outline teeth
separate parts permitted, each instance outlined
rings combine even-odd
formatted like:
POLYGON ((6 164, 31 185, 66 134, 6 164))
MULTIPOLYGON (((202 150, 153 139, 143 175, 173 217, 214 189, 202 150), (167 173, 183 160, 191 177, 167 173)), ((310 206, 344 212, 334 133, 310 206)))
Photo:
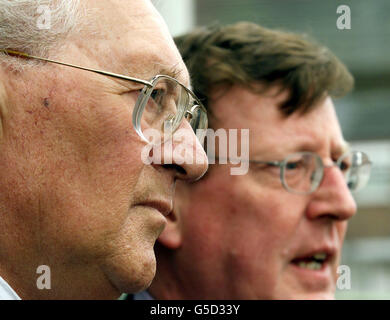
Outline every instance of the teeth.
POLYGON ((327 258, 328 254, 324 252, 320 252, 315 254, 311 257, 308 257, 299 261, 297 261, 297 265, 301 268, 303 268, 313 270, 320 270, 325 262, 325 261, 327 258))
POLYGON ((318 262, 312 261, 314 262, 310 262, 307 264, 307 268, 313 270, 317 270, 321 269, 322 264, 318 262))
POLYGON ((313 256, 315 258, 313 259, 320 260, 325 260, 327 256, 327 254, 325 253, 318 253, 313 256))
POLYGON ((317 270, 321 269, 322 265, 321 263, 314 261, 309 262, 307 263, 303 261, 300 261, 298 264, 299 267, 313 270, 317 270))

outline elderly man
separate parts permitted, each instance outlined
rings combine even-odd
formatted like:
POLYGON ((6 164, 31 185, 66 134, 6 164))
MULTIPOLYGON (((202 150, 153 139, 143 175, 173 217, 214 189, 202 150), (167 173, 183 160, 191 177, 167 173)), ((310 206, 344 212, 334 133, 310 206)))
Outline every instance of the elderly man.
POLYGON ((347 93, 353 85, 353 78, 342 63, 326 49, 296 34, 266 29, 251 23, 239 23, 224 27, 198 30, 175 39, 192 76, 194 89, 210 113, 209 120, 212 129, 249 129, 249 170, 247 174, 231 175, 233 165, 217 163, 211 166, 205 177, 196 183, 181 183, 176 192, 174 209, 156 247, 158 266, 156 277, 148 292, 136 295, 134 299, 151 297, 159 299, 325 299, 334 297, 338 266, 348 219, 355 214, 356 206, 350 191, 360 189, 368 179, 370 162, 364 153, 349 151, 342 135, 331 98, 347 93))
POLYGON ((202 176, 207 168, 207 157, 191 129, 204 128, 207 121, 200 103, 187 87, 189 82, 188 73, 163 21, 149 1, 141 0, 126 1, 122 0, 86 1, 68 0, 48 1, 38 2, 48 6, 38 7, 35 1, 0 1, 0 118, 0 299, 116 299, 123 292, 135 292, 143 289, 149 285, 155 273, 155 259, 153 247, 166 222, 166 217, 172 209, 174 185, 177 179, 194 180, 202 176), (149 129, 162 134, 159 143, 172 142, 173 150, 178 147, 197 156, 197 162, 176 164, 173 156, 165 155, 163 159, 152 159, 151 164, 145 164, 141 155, 150 142, 147 133, 149 129), (170 139, 178 128, 185 130, 187 136, 185 140, 170 139), (161 131, 168 125, 171 130, 161 131))

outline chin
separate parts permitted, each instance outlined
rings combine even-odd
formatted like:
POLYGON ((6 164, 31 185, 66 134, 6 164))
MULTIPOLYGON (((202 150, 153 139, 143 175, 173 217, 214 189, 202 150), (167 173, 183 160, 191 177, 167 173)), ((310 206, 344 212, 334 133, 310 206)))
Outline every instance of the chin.
POLYGON ((132 259, 121 259, 115 258, 114 261, 110 261, 108 266, 105 269, 105 273, 114 287, 121 293, 135 293, 144 290, 149 287, 154 278, 156 271, 156 261, 153 250, 151 254, 141 253, 132 259))

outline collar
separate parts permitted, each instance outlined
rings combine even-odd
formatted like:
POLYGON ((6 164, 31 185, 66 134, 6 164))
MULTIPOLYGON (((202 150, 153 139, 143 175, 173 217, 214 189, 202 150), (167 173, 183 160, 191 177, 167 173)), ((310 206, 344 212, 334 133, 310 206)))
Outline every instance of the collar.
POLYGON ((2 277, 0 275, 0 300, 21 300, 21 299, 16 293, 2 277))
POLYGON ((136 300, 155 300, 146 290, 141 292, 140 292, 133 295, 133 299, 136 300))

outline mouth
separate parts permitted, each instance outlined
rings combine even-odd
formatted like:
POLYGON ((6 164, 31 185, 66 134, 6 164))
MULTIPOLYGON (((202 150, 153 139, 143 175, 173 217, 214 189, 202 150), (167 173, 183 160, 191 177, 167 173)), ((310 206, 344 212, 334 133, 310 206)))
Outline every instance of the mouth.
POLYGON ((293 259, 291 262, 293 264, 297 267, 303 269, 315 271, 324 270, 329 263, 333 254, 329 252, 324 251, 320 251, 314 253, 299 257, 293 259))
POLYGON ((172 201, 165 201, 153 200, 149 200, 151 201, 146 201, 139 204, 137 205, 141 206, 148 207, 155 209, 161 213, 162 215, 166 217, 167 216, 172 212, 173 208, 173 206, 172 201))
POLYGON ((336 284, 336 279, 335 270, 337 262, 337 254, 339 251, 337 247, 330 244, 328 245, 324 245, 315 249, 306 248, 295 253, 295 256, 292 256, 288 264, 288 269, 298 288, 299 287, 307 293, 311 292, 324 293, 332 295, 336 284))

